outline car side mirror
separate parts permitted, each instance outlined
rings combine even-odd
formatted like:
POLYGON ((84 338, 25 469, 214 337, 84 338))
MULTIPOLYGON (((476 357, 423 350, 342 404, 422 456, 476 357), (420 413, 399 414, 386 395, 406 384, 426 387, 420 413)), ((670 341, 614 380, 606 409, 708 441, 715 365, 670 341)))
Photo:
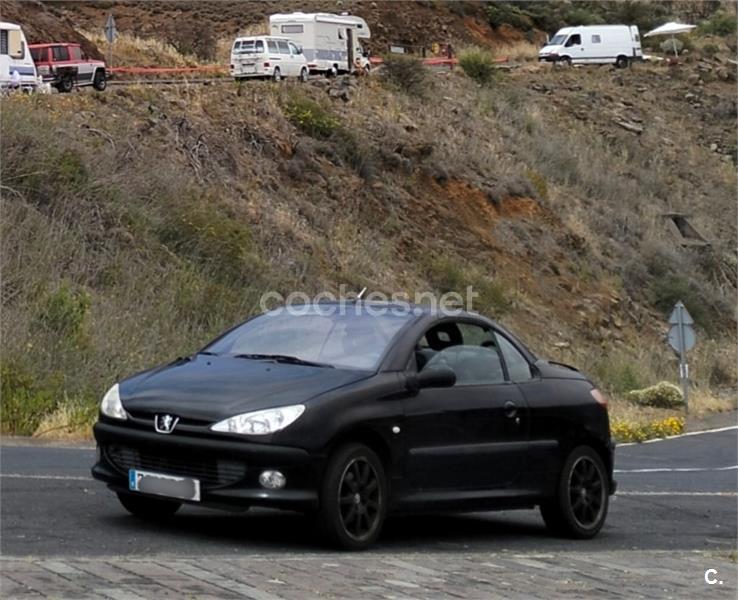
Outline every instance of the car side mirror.
POLYGON ((435 368, 430 368, 420 372, 417 376, 417 381, 419 389, 428 388, 442 388, 455 386, 456 381, 456 376, 454 371, 448 367, 437 367, 435 368))
POLYGON ((302 55, 303 53, 303 48, 302 46, 298 46, 297 49, 297 53, 298 55, 302 55))

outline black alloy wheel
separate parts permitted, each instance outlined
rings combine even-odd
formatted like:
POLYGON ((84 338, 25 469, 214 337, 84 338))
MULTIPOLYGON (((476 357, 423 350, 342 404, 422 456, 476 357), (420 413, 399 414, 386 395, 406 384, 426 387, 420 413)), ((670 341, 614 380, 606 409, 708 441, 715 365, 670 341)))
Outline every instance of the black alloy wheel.
POLYGON ((582 539, 590 538, 597 534, 604 524, 609 504, 609 493, 606 471, 601 458, 593 448, 586 446, 579 446, 570 453, 560 474, 556 496, 540 505, 541 514, 547 526, 553 533, 567 537, 582 539))
POLYGON ((357 550, 366 548, 378 538, 385 518, 387 498, 387 489, 383 465, 377 455, 368 447, 358 444, 352 444, 338 449, 332 457, 327 468, 321 494, 320 520, 323 529, 330 541, 346 549, 357 550))

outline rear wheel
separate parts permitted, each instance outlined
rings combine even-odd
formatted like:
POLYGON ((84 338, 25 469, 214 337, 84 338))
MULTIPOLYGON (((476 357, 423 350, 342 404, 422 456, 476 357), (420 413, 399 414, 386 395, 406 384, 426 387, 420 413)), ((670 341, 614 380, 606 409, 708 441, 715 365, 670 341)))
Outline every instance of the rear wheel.
POLYGON ((64 75, 62 77, 57 85, 57 88, 60 93, 70 93, 73 88, 73 80, 71 75, 64 75))
POLYGON ((280 69, 277 66, 274 70, 272 78, 275 82, 280 82, 282 78, 280 69))
POLYGON ((98 91, 105 91, 107 83, 106 79, 106 75, 104 71, 100 70, 97 70, 94 76, 93 83, 94 90, 95 89, 98 91))
POLYGON ((173 516, 181 506, 180 502, 168 500, 152 498, 145 496, 141 496, 125 493, 118 493, 117 495, 120 502, 127 511, 140 518, 150 520, 156 520, 173 516))
POLYGON ((606 471, 603 462, 595 450, 587 446, 579 446, 572 451, 565 463, 560 476, 556 497, 540 505, 541 513, 547 526, 553 533, 571 538, 586 539, 595 536, 604 524, 607 513, 609 500, 606 471))
POLYGON ((622 55, 617 57, 616 62, 615 64, 617 68, 624 68, 628 67, 630 62, 628 58, 628 57, 622 55))
POLYGON ((322 485, 320 501, 319 521, 325 534, 331 542, 346 549, 360 550, 368 547, 379 537, 386 513, 387 499, 387 485, 383 466, 377 455, 369 448, 360 444, 351 444, 338 449, 329 460, 322 485))

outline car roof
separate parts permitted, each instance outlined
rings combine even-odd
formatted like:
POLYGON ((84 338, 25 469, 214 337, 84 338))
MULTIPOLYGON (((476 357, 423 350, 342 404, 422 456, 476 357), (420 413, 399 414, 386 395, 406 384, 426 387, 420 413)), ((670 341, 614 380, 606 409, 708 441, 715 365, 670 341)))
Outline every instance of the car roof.
POLYGON ((287 37, 283 36, 278 36, 268 35, 261 35, 247 36, 238 37, 233 41, 240 41, 249 40, 266 39, 270 39, 284 41, 291 41, 291 39, 287 37))

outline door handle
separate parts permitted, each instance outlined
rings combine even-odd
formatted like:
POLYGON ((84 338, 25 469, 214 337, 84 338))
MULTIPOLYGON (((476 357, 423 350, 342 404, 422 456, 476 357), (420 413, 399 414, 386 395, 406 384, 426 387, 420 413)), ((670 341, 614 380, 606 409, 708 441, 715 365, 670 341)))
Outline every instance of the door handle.
POLYGON ((504 405, 504 412, 506 417, 511 418, 516 417, 517 413, 517 407, 515 403, 511 401, 507 401, 504 405))

